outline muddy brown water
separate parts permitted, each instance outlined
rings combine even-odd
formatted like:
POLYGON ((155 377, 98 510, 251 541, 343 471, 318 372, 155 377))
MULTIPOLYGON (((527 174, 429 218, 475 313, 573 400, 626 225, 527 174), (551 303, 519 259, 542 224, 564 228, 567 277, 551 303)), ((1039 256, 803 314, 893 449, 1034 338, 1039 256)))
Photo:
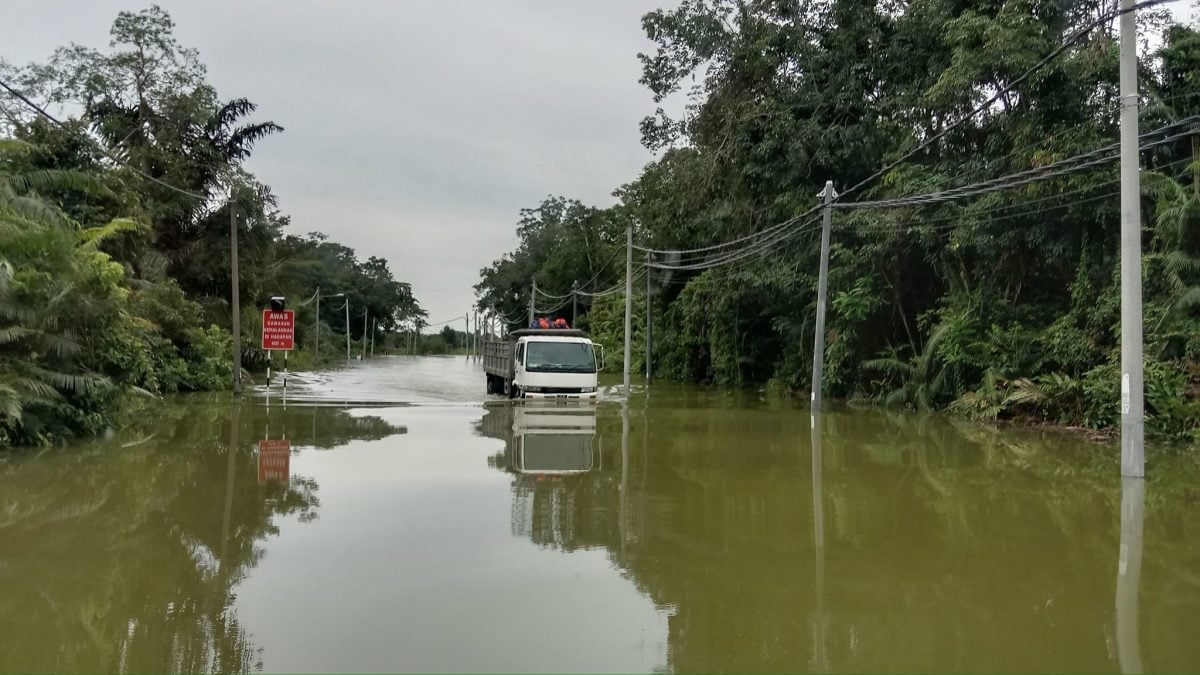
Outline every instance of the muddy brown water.
POLYGON ((1116 447, 1043 431, 993 429, 942 417, 847 409, 823 414, 814 428, 802 404, 663 383, 625 398, 609 387, 595 406, 522 405, 485 397, 479 365, 459 359, 393 357, 291 380, 287 400, 257 392, 236 408, 221 396, 178 396, 152 408, 131 427, 107 439, 0 459, 0 665, 2 671, 986 671, 1194 672, 1200 667, 1200 464, 1195 453, 1150 449, 1147 480, 1121 482, 1116 447))

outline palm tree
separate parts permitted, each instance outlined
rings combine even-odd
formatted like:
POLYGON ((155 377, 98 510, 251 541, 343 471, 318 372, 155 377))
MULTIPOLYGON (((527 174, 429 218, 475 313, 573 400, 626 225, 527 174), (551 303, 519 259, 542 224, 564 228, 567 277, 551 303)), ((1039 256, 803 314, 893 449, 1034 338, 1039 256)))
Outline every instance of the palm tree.
POLYGON ((95 296, 92 288, 79 288, 82 266, 95 262, 96 246, 104 237, 136 227, 132 221, 114 221, 105 227, 82 230, 59 209, 39 198, 37 190, 65 188, 101 189, 93 178, 76 172, 47 170, 17 173, 9 169, 17 156, 30 150, 30 146, 17 140, 0 141, 0 250, 6 253, 0 260, 0 444, 34 440, 40 424, 27 420, 29 412, 61 405, 69 394, 88 394, 109 383, 108 379, 90 372, 80 364, 83 348, 76 331, 81 313, 108 309, 89 306, 94 303, 103 303, 108 298, 95 296))
POLYGON ((899 381, 899 386, 884 398, 887 405, 911 405, 920 410, 929 410, 934 408, 936 401, 946 393, 949 377, 949 368, 939 356, 938 351, 940 343, 948 333, 949 325, 944 323, 936 328, 927 340, 921 353, 910 360, 903 360, 897 352, 889 356, 863 362, 864 368, 882 373, 899 381))
POLYGON ((1158 256, 1162 257, 1173 295, 1171 311, 1178 313, 1200 306, 1200 148, 1194 151, 1195 158, 1188 166, 1192 179, 1189 184, 1181 183, 1170 177, 1156 172, 1146 172, 1146 190, 1156 198, 1154 226, 1158 256))

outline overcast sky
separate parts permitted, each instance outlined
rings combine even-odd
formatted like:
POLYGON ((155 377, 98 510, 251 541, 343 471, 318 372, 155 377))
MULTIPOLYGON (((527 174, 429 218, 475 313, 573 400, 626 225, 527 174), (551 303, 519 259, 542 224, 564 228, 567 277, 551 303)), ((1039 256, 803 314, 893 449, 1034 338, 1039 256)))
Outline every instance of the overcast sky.
MULTIPOLYGON (((612 203, 611 190, 634 178, 651 156, 639 143, 638 122, 655 109, 650 92, 638 83, 641 68, 635 54, 652 48, 639 26, 642 14, 674 0, 615 0, 568 2, 557 0, 391 1, 261 0, 159 1, 176 22, 176 34, 182 45, 196 48, 222 98, 247 97, 259 105, 258 118, 280 122, 287 131, 260 143, 247 167, 276 191, 296 233, 319 230, 367 255, 384 256, 398 279, 412 282, 415 294, 435 322, 468 311, 479 270, 515 245, 514 227, 519 208, 535 206, 548 194, 560 194, 603 206, 612 203)), ((119 10, 140 10, 152 3, 133 0, 4 0, 0 34, 0 55, 13 64, 45 60, 57 46, 73 43, 106 48, 109 28, 119 10)))
MULTIPOLYGON (((396 277, 413 283, 415 295, 436 322, 468 311, 479 270, 515 245, 514 225, 519 208, 536 206, 548 193, 574 197, 595 205, 610 205, 612 189, 634 178, 651 156, 639 143, 638 121, 656 108, 648 90, 637 83, 641 71, 635 54, 652 49, 640 26, 640 16, 658 6, 675 6, 675 0, 352 0, 208 0, 201 2, 159 1, 175 21, 180 43, 198 49, 222 98, 247 97, 260 105, 258 118, 278 121, 287 131, 258 145, 248 168, 276 191, 296 233, 323 231, 361 254, 386 257, 396 277)), ((133 0, 3 0, 0 55, 14 64, 45 60, 55 47, 73 42, 104 48, 112 20, 120 10, 148 7, 133 0)), ((1178 17, 1187 11, 1189 2, 1171 5, 1178 17)))

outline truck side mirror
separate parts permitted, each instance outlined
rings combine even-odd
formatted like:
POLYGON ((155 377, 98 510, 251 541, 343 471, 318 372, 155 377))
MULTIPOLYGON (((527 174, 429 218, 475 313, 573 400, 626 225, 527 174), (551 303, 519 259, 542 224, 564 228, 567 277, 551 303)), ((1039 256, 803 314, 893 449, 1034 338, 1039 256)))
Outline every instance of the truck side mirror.
POLYGON ((604 346, 596 343, 595 348, 599 350, 598 352, 597 359, 598 361, 597 370, 603 370, 605 366, 604 351, 604 346))

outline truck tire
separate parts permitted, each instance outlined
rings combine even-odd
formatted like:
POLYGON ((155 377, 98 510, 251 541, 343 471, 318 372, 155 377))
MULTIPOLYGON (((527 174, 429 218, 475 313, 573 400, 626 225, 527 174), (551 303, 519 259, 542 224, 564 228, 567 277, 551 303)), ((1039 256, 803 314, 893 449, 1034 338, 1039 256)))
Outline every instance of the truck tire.
POLYGON ((493 376, 489 374, 485 374, 486 382, 486 394, 491 395, 495 393, 495 388, 494 383, 493 376))

